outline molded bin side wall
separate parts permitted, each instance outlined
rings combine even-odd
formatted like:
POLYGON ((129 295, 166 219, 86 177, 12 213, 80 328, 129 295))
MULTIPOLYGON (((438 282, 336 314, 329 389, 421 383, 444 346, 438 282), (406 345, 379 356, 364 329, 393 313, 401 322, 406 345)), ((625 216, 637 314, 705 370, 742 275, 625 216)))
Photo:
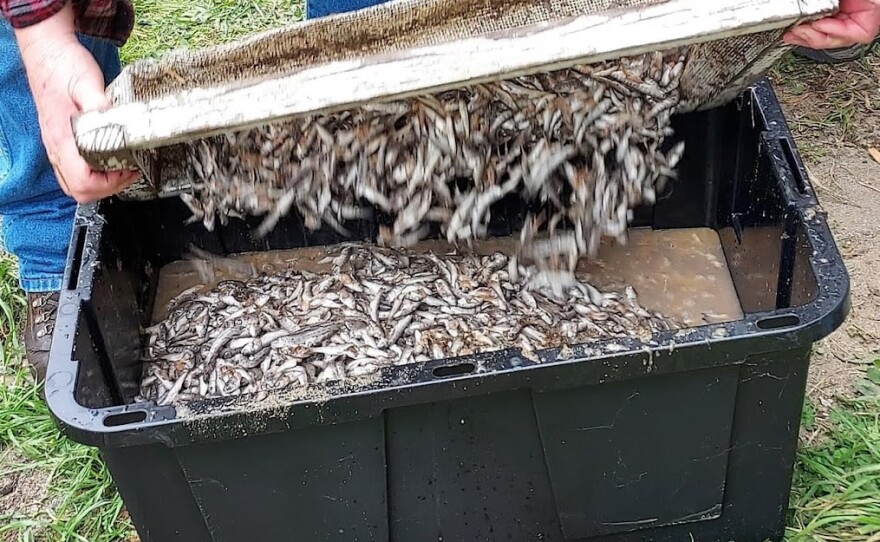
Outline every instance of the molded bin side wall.
POLYGON ((236 542, 252 540, 345 541, 482 540, 605 541, 730 540, 755 542, 782 537, 810 351, 794 351, 779 355, 754 356, 727 367, 592 386, 576 386, 563 393, 549 394, 527 389, 487 396, 387 410, 382 418, 178 448, 160 445, 105 449, 104 455, 143 541, 236 542))

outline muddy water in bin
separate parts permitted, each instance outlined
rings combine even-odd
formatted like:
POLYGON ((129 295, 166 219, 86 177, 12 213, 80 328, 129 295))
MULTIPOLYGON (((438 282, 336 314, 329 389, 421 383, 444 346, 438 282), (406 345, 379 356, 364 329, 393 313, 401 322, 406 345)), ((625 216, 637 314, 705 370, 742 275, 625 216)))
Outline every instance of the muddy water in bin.
MULTIPOLYGON (((634 287, 643 306, 660 312, 688 326, 737 320, 743 316, 717 232, 701 228, 668 230, 633 229, 626 244, 620 245, 612 241, 605 242, 596 258, 591 261, 583 261, 577 270, 580 276, 600 289, 622 292, 626 285, 634 287)), ((155 322, 165 317, 168 301, 184 290, 203 284, 205 289, 222 279, 245 279, 250 272, 270 272, 289 268, 320 273, 329 271, 329 266, 318 264, 331 247, 310 247, 298 249, 234 255, 233 259, 246 265, 214 265, 184 260, 168 264, 161 270, 153 317, 155 322), (210 278, 206 283, 203 272, 207 268, 210 278)), ((499 251, 509 254, 515 253, 518 240, 514 238, 498 238, 476 243, 475 250, 483 254, 499 251)), ((411 249, 418 252, 431 251, 440 254, 453 252, 452 246, 440 241, 426 241, 411 249)))

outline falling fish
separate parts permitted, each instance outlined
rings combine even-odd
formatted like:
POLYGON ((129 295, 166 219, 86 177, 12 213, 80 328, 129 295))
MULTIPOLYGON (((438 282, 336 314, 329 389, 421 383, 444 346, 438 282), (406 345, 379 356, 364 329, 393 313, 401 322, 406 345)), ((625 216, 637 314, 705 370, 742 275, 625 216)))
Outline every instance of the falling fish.
MULTIPOLYGON (((262 216, 254 236, 266 236, 284 216, 295 211, 309 230, 326 225, 346 236, 351 231, 346 222, 371 219, 373 209, 390 216, 390 226, 380 226, 377 242, 389 247, 408 247, 427 237, 434 223, 448 241, 465 246, 487 235, 494 205, 513 194, 547 214, 548 237, 557 237, 556 226, 566 222, 576 234, 564 253, 546 254, 543 268, 570 270, 572 258, 595 255, 603 236, 623 241, 635 207, 652 202, 674 176, 684 150, 682 142, 667 148, 666 139, 672 135, 671 120, 680 99, 679 82, 688 58, 678 49, 666 54, 658 52, 454 90, 387 103, 369 104, 331 114, 309 116, 185 144, 193 183, 180 197, 192 212, 191 221, 201 221, 210 230, 234 216, 262 216)), ((523 239, 524 251, 540 240, 540 231, 523 239)))

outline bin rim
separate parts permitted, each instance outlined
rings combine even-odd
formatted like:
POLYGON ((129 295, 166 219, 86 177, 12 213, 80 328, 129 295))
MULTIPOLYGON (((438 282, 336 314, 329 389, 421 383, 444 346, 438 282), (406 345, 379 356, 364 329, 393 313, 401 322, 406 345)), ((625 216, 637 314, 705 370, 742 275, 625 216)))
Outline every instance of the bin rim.
MULTIPOLYGON (((739 363, 749 358, 788 349, 807 347, 829 335, 843 323, 850 311, 850 278, 799 155, 780 151, 783 145, 795 145, 771 83, 765 78, 752 85, 747 92, 759 106, 764 129, 761 143, 767 146, 777 180, 786 196, 788 209, 796 213, 814 252, 809 262, 819 290, 814 300, 802 306, 752 313, 737 321, 656 333, 648 341, 611 339, 544 351, 539 363, 526 359, 514 349, 478 355, 383 368, 374 380, 340 396, 308 397, 249 410, 229 408, 237 399, 202 400, 184 409, 147 403, 91 409, 78 404, 74 396, 78 367, 73 355, 78 310, 89 298, 89 288, 98 260, 97 241, 78 245, 75 232, 99 240, 104 224, 95 204, 79 206, 64 281, 68 285, 75 271, 77 287, 61 290, 58 321, 53 335, 45 393, 50 412, 64 434, 77 442, 101 448, 161 443, 171 447, 370 418, 386 408, 446 400, 528 387, 538 391, 582 386, 587 378, 597 385, 625 378, 646 377, 739 363), (434 376, 436 368, 473 365, 473 371, 446 377, 434 376), (666 367, 662 362, 674 352, 676 362, 666 367), (560 371, 582 380, 560 378, 560 371), (704 355, 707 347, 712 353, 711 359, 704 355), (130 416, 130 423, 116 423, 130 416), (79 261, 76 271, 69 263, 79 261)), ((339 387, 336 383, 317 385, 331 391, 339 387)))

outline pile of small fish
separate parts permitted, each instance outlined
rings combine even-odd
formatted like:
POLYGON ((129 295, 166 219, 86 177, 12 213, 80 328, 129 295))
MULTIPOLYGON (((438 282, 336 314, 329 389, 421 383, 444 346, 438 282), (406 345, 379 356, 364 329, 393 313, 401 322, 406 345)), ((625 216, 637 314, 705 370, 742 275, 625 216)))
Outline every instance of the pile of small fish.
POLYGON ((677 51, 665 54, 659 52, 600 64, 517 78, 398 101, 366 104, 345 112, 314 116, 203 140, 187 145, 193 188, 180 196, 193 212, 192 221, 202 221, 209 230, 233 217, 264 216, 256 235, 265 236, 290 210, 297 210, 307 228, 316 229, 326 224, 348 238, 347 221, 374 218, 374 210, 380 212, 379 245, 405 248, 428 236, 434 223, 446 240, 458 246, 486 236, 492 206, 508 196, 517 196, 539 210, 529 220, 528 252, 570 263, 571 256, 594 256, 603 236, 623 240, 635 206, 653 203, 667 180, 673 178, 684 149, 682 143, 665 150, 663 141, 672 134, 671 117, 679 101, 679 84, 687 54, 677 51), (557 227, 563 224, 573 233, 558 236, 557 227), (548 237, 538 242, 541 231, 548 237))
POLYGON ((370 375, 385 367, 514 348, 533 360, 537 350, 599 339, 646 336, 677 327, 672 320, 641 307, 630 287, 625 294, 604 293, 564 272, 561 278, 517 263, 516 259, 499 252, 488 255, 424 252, 348 242, 330 249, 321 264, 329 271, 318 273, 293 270, 256 274, 245 280, 225 280, 204 292, 202 286, 186 290, 170 302, 167 317, 146 330, 145 371, 138 400, 149 400, 164 404, 306 387, 312 384, 370 375))

